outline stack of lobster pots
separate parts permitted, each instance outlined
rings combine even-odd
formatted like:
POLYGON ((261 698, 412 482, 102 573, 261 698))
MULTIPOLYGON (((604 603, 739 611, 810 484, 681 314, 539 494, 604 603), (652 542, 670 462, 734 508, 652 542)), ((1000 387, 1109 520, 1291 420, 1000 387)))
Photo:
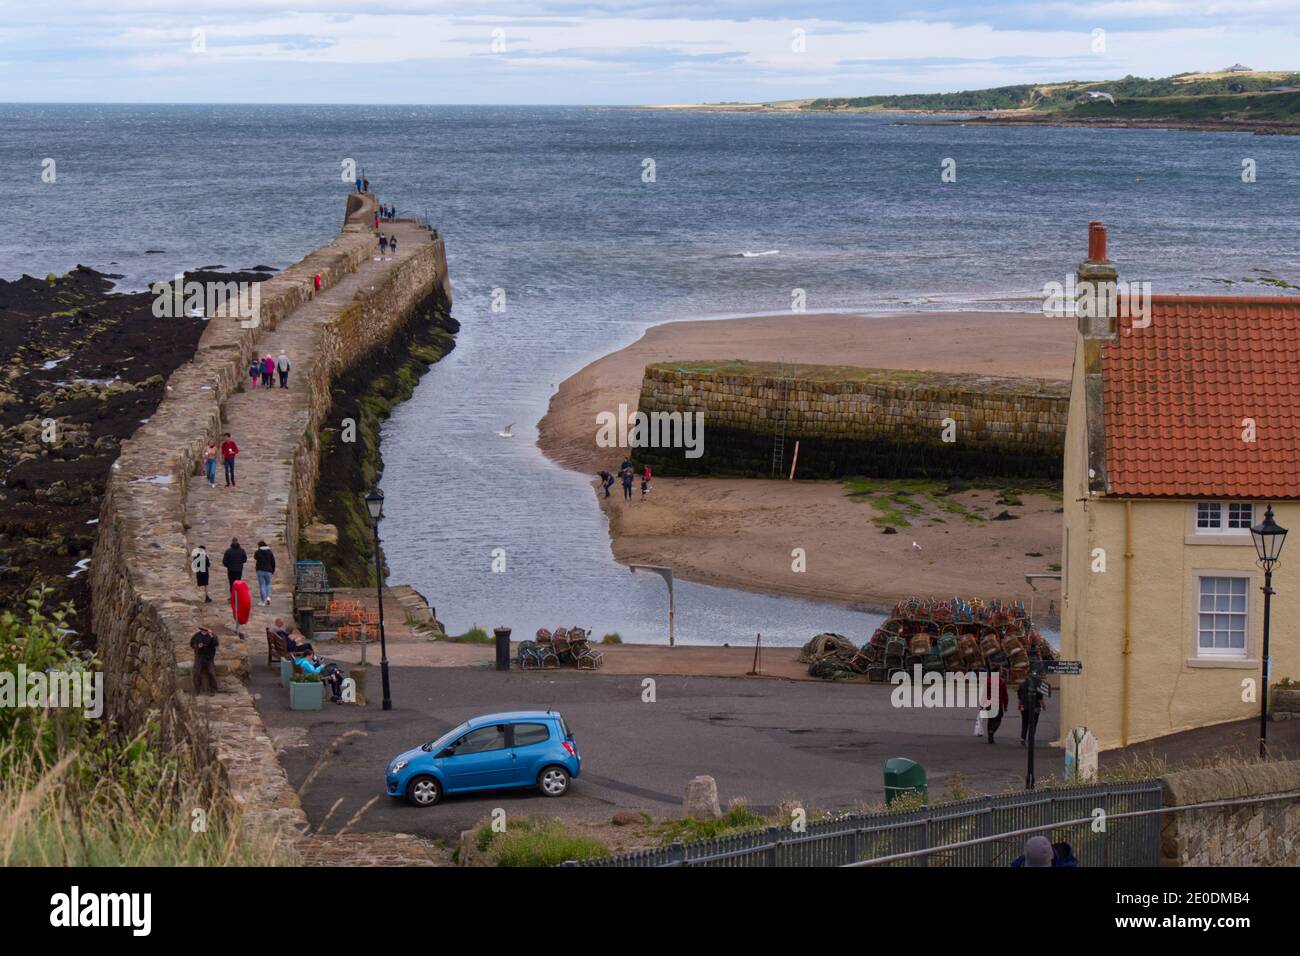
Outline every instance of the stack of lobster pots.
POLYGON ((545 628, 538 629, 534 641, 522 641, 517 652, 517 662, 522 669, 548 669, 569 666, 584 670, 595 670, 603 664, 602 654, 590 646, 588 632, 580 627, 565 628, 561 626, 553 632, 545 628))
POLYGON ((1033 625, 1022 602, 943 600, 910 598, 897 604, 889 617, 849 662, 850 669, 867 675, 869 680, 883 682, 900 669, 912 674, 918 664, 926 672, 961 672, 999 667, 1013 684, 1025 680, 1036 661, 1057 659, 1054 651, 1033 625))

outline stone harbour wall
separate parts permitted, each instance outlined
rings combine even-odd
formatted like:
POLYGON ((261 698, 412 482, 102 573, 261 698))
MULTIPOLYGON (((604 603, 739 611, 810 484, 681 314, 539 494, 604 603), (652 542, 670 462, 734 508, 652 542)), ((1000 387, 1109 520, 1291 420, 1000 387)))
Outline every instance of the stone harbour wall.
POLYGON ((1161 866, 1300 866, 1300 760, 1180 771, 1165 774, 1162 803, 1169 808, 1217 801, 1295 793, 1290 799, 1163 814, 1161 836, 1161 866))
POLYGON ((639 402, 639 412, 703 413, 704 455, 690 460, 681 449, 637 449, 633 458, 654 464, 663 474, 772 475, 774 437, 782 416, 785 420, 784 472, 788 475, 796 440, 800 443, 797 477, 838 478, 853 475, 890 477, 961 476, 1059 477, 1068 407, 1069 383, 1026 378, 804 365, 790 366, 736 361, 731 363, 661 363, 646 367, 639 402), (953 420, 953 442, 944 442, 944 419, 953 420))
MULTIPOLYGON (((91 566, 92 616, 106 677, 107 715, 129 730, 160 719, 165 736, 191 735, 199 721, 212 745, 211 756, 242 813, 246 829, 268 826, 291 839, 307 822, 245 684, 229 679, 220 696, 197 702, 178 679, 178 647, 188 660, 188 639, 202 620, 189 565, 186 531, 186 494, 200 467, 207 436, 221 434, 223 404, 240 386, 261 336, 314 296, 314 276, 321 275, 323 291, 355 272, 375 248, 371 220, 376 203, 372 196, 352 194, 348 199, 343 230, 335 240, 261 284, 260 327, 244 329, 236 319, 211 319, 192 361, 178 369, 167 382, 167 394, 153 416, 125 443, 107 484, 91 566)), ((310 417, 315 426, 328 411, 332 378, 396 332, 416 304, 440 293, 451 299, 443 241, 434 235, 428 244, 388 271, 329 323, 318 337, 318 359, 310 377, 310 417)), ((310 515, 318 470, 311 428, 296 438, 292 486, 283 490, 294 547, 299 513, 310 515)))

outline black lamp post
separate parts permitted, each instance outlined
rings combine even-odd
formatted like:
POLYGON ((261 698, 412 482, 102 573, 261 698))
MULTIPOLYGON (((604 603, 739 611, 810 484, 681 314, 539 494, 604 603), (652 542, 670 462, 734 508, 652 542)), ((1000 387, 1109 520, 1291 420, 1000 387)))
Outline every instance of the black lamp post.
POLYGON ((392 709, 390 690, 389 674, 384 625, 384 617, 382 593, 383 585, 378 528, 382 513, 384 497, 378 486, 373 486, 365 496, 366 507, 372 520, 374 532, 374 548, 381 648, 382 709, 387 711, 392 709))
POLYGON ((1274 592, 1271 586, 1272 572, 1278 561, 1288 531, 1275 522, 1272 509, 1270 504, 1262 521, 1250 529, 1260 567, 1265 571, 1263 637, 1262 650, 1262 670, 1263 686, 1260 698, 1259 754, 1261 759, 1266 758, 1266 744, 1268 697, 1268 683, 1270 676, 1270 658, 1269 653, 1271 598, 1274 592))

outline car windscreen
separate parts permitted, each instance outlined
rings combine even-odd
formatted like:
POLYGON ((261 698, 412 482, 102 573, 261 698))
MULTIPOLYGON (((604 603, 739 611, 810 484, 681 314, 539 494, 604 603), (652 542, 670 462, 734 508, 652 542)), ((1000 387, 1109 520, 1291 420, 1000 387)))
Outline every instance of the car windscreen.
POLYGON ((422 746, 423 751, 436 753, 448 745, 457 737, 464 733, 468 728, 468 723, 462 723, 435 740, 422 746))

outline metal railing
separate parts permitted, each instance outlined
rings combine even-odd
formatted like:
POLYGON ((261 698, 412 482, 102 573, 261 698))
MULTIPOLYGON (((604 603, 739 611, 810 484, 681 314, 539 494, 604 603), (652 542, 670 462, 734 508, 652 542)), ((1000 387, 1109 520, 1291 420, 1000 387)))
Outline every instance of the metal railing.
POLYGON ((783 826, 688 843, 679 843, 618 856, 565 865, 620 867, 710 866, 717 867, 805 867, 860 865, 879 859, 884 866, 1007 866, 1022 853, 1027 833, 1040 832, 1054 842, 1069 842, 1080 867, 1158 866, 1160 848, 1160 814, 1161 804, 1161 784, 1158 779, 1121 783, 1050 789, 965 800, 907 811, 854 815, 808 825, 802 833, 783 826))

